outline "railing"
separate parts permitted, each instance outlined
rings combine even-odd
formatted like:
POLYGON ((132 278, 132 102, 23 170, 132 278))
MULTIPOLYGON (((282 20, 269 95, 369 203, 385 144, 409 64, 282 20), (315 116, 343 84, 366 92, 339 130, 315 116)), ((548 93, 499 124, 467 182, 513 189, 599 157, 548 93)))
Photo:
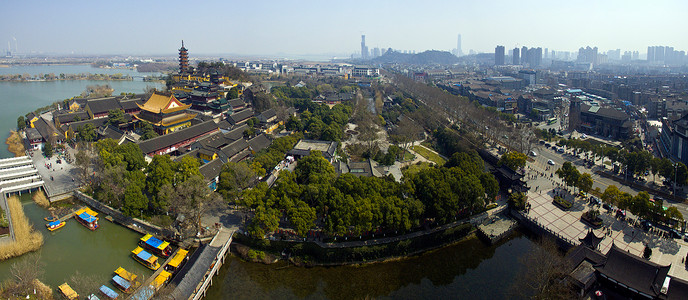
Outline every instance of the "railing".
MULTIPOLYGON (((202 285, 196 289, 191 299, 196 300, 202 299, 204 297, 207 290, 212 283, 212 278, 219 270, 224 263, 226 254, 232 241, 234 231, 229 231, 230 237, 221 248, 212 264, 213 266, 211 270, 205 274, 202 285)), ((221 232, 217 232, 216 239, 219 234, 221 232)))

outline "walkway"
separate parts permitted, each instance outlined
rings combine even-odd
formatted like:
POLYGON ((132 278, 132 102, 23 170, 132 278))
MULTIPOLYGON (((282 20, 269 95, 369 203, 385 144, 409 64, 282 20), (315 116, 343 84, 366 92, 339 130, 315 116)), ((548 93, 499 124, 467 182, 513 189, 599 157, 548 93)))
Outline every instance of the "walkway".
POLYGON ((231 243, 234 230, 230 230, 222 227, 220 230, 208 245, 202 249, 200 255, 194 254, 195 260, 187 262, 187 265, 192 264, 186 273, 177 275, 177 276, 184 275, 172 294, 172 297, 177 300, 199 299, 204 296, 207 289, 212 281, 212 277, 217 273, 224 262, 224 258, 231 243))
POLYGON ((11 216, 7 202, 7 195, 14 193, 20 193, 24 191, 29 191, 44 188, 44 183, 37 171, 30 158, 26 156, 0 159, 0 206, 6 213, 6 217, 9 223, 10 235, 9 237, 0 238, 0 243, 9 242, 14 241, 14 233, 11 216))

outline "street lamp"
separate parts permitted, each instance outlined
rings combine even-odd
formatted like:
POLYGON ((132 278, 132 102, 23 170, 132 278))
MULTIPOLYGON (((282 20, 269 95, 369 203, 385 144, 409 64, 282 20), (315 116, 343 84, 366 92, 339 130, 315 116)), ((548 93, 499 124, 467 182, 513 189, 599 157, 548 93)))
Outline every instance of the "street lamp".
POLYGON ((675 179, 673 185, 674 189, 673 194, 675 198, 676 195, 676 191, 677 177, 677 173, 678 165, 680 164, 676 163, 674 164, 675 170, 675 179))

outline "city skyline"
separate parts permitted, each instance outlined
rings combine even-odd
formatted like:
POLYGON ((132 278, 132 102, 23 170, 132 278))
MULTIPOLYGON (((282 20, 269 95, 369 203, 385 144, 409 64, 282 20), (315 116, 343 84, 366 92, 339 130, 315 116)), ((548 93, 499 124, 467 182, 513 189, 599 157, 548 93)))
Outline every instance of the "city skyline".
POLYGON ((329 3, 306 1, 284 7, 283 3, 274 2, 248 3, 211 1, 197 7, 182 1, 160 2, 142 2, 124 1, 106 4, 87 1, 47 2, 39 4, 11 0, 4 5, 6 15, 0 21, 0 42, 5 53, 8 41, 13 52, 59 54, 130 54, 173 55, 182 38, 194 54, 276 55, 313 54, 346 57, 360 52, 361 35, 365 35, 368 49, 440 50, 451 51, 457 47, 457 34, 461 35, 462 53, 467 54, 471 51, 488 53, 494 51, 495 45, 504 45, 507 50, 523 46, 548 48, 560 51, 575 51, 583 45, 597 46, 601 51, 614 50, 646 52, 648 46, 671 46, 681 50, 688 49, 688 41, 679 37, 680 29, 688 26, 688 20, 681 15, 688 7, 688 3, 676 1, 645 2, 635 1, 586 1, 553 5, 548 1, 533 0, 517 3, 501 1, 495 4, 475 3, 396 1, 329 3), (227 8, 226 14, 209 18, 203 11, 208 7, 227 8), (320 21, 314 23, 303 16, 312 16, 320 21), (184 24, 206 24, 202 26, 184 26, 184 24), (178 12, 182 10, 187 12, 182 18, 178 12), (663 24, 659 28, 648 24, 663 24), (261 11, 259 16, 251 12, 261 11))

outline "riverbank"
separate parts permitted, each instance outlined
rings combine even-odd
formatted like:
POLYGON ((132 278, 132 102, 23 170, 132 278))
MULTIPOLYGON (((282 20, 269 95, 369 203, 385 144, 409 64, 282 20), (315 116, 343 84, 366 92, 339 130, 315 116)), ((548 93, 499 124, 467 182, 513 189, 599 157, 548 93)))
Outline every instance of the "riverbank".
POLYGON ((33 279, 30 284, 14 281, 4 281, 0 287, 0 297, 8 299, 34 299, 49 300, 54 299, 52 288, 42 282, 38 279, 33 279))
POLYGON ((16 196, 11 196, 7 201, 12 223, 12 229, 14 232, 15 240, 11 242, 0 245, 0 261, 25 254, 26 253, 38 250, 43 244, 43 235, 37 231, 30 223, 24 212, 20 199, 16 196))
POLYGON ((293 265, 306 267, 325 266, 362 265, 399 260, 448 246, 475 236, 475 229, 470 223, 466 223, 430 234, 383 244, 354 247, 324 248, 317 244, 312 242, 273 241, 261 239, 255 239, 239 233, 235 234, 233 244, 242 245, 235 251, 243 260, 267 263, 278 261, 270 259, 268 255, 280 257, 284 254, 293 265), (252 253, 241 246, 244 246, 255 252, 252 253), (265 252, 264 258, 258 256, 265 252))
POLYGON ((16 157, 24 156, 26 151, 24 145, 23 140, 19 133, 16 131, 12 130, 11 132, 10 130, 10 136, 7 138, 6 143, 8 146, 8 151, 9 151, 14 154, 15 158, 16 157))

